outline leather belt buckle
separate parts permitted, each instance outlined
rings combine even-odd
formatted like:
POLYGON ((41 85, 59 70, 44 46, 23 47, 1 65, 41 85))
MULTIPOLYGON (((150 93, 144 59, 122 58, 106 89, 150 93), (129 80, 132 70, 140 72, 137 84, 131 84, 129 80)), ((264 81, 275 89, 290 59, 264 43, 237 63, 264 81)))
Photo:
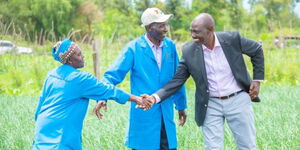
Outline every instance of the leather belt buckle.
POLYGON ((226 96, 218 97, 213 97, 211 98, 216 98, 220 100, 223 100, 228 99, 232 97, 237 95, 243 91, 243 90, 236 92, 226 96))

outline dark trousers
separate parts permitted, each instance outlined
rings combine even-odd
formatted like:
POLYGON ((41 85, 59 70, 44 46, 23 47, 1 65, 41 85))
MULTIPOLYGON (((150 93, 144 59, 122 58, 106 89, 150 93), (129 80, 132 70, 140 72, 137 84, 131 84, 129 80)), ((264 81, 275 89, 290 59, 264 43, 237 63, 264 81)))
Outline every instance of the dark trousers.
MULTIPOLYGON (((176 148, 174 149, 169 149, 168 146, 168 141, 166 132, 165 127, 163 120, 162 121, 161 133, 160 144, 160 150, 176 150, 176 148)), ((131 149, 134 150, 138 150, 136 149, 131 149)))
POLYGON ((168 146, 168 142, 165 126, 162 118, 161 136, 160 141, 160 150, 169 150, 168 146))

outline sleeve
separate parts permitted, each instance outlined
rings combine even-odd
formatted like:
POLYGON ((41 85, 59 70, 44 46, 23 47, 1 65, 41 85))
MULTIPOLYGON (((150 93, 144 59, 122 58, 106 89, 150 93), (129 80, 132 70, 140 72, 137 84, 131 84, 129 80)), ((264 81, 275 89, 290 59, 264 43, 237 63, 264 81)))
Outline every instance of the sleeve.
POLYGON ((111 99, 114 100, 119 103, 122 104, 126 103, 130 97, 130 94, 118 88, 111 84, 105 83, 97 79, 97 78, 90 74, 86 73, 80 73, 82 74, 80 77, 79 82, 80 80, 79 85, 81 96, 82 97, 90 99, 99 100, 107 100, 111 99))
POLYGON ((179 90, 189 77, 190 76, 190 72, 189 72, 187 67, 185 58, 184 57, 184 53, 180 61, 174 76, 173 76, 172 80, 168 82, 165 86, 156 92, 156 93, 160 98, 162 102, 164 100, 179 90))
POLYGON ((45 92, 46 88, 47 78, 44 82, 43 88, 41 92, 41 94, 39 98, 39 103, 38 101, 37 107, 34 118, 35 120, 36 121, 42 105, 44 103, 45 97, 45 92))
POLYGON ((35 114, 34 118, 35 120, 36 121, 41 108, 41 105, 44 101, 44 97, 41 93, 40 99, 39 97, 39 100, 35 114))
POLYGON ((246 38, 242 36, 241 37, 239 33, 238 35, 240 40, 240 46, 243 54, 245 54, 251 58, 251 62, 253 66, 253 79, 256 80, 264 80, 264 59, 263 50, 261 44, 258 43, 252 40, 246 38))
MULTIPOLYGON (((186 93, 185 86, 183 85, 173 96, 175 105, 175 109, 178 110, 183 110, 187 108, 186 93)), ((175 54, 174 56, 175 62, 174 66, 177 68, 179 63, 179 60, 178 55, 176 50, 176 46, 174 44, 175 54)))
POLYGON ((131 48, 130 48, 128 44, 126 47, 124 47, 122 52, 117 58, 115 61, 110 67, 104 74, 104 78, 102 80, 103 82, 110 83, 114 85, 116 85, 122 82, 124 79, 126 75, 131 69, 134 63, 133 58, 133 52, 131 48))

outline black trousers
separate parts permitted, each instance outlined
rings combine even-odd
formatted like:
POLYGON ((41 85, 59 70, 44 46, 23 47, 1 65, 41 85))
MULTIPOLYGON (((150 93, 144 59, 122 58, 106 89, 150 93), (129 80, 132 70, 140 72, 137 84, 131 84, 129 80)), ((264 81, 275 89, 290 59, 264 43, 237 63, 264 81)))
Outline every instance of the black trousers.
MULTIPOLYGON (((160 141, 160 150, 176 150, 176 148, 174 149, 169 149, 168 146, 169 148, 167 136, 164 123, 162 118, 161 136, 160 141)), ((134 150, 138 150, 136 149, 131 149, 134 150)))

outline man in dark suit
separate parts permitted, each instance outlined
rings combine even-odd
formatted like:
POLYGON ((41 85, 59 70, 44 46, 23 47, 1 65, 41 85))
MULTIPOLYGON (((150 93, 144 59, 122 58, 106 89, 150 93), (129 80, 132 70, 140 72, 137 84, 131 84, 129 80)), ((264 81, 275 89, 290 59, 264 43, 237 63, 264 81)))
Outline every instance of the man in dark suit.
POLYGON ((190 29, 192 38, 195 40, 188 43, 183 46, 181 60, 176 72, 172 80, 154 94, 148 97, 144 96, 146 100, 155 103, 159 103, 177 91, 191 75, 196 85, 195 104, 195 119, 198 126, 202 126, 203 135, 206 149, 223 149, 224 133, 224 125, 225 119, 233 134, 238 148, 239 149, 256 149, 256 134, 254 122, 254 114, 251 101, 259 102, 258 94, 259 94, 260 83, 264 78, 264 59, 262 47, 259 43, 240 36, 239 32, 214 32, 214 20, 209 14, 203 13, 198 16, 192 21, 190 29), (253 80, 249 77, 242 53, 249 56, 253 66, 253 80))

